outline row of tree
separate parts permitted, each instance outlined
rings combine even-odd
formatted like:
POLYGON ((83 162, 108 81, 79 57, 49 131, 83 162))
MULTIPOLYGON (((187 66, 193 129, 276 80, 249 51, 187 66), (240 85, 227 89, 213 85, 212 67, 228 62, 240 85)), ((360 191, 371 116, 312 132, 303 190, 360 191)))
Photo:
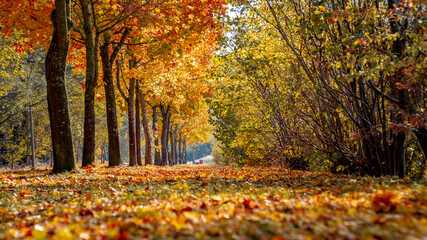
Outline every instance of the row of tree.
POLYGON ((75 74, 84 73, 84 123, 82 165, 86 166, 95 162, 95 98, 105 98, 108 136, 108 153, 109 167, 121 164, 117 115, 117 106, 127 109, 129 121, 129 165, 142 164, 140 152, 140 124, 142 123, 145 139, 145 164, 153 164, 152 152, 155 152, 154 162, 163 165, 178 163, 183 157, 186 144, 206 139, 208 134, 207 107, 204 98, 210 95, 213 89, 206 73, 210 68, 210 57, 217 45, 217 35, 221 33, 219 20, 224 12, 224 2, 220 0, 199 1, 193 0, 170 1, 162 0, 135 1, 131 0, 106 0, 100 1, 82 0, 76 1, 66 0, 46 1, 42 0, 12 1, 1 0, 0 5, 2 32, 5 38, 11 39, 17 36, 21 39, 15 47, 15 51, 28 50, 32 47, 42 48, 48 45, 45 64, 48 109, 50 120, 54 165, 53 172, 69 171, 75 168, 75 160, 65 78, 67 62, 74 66, 75 74), (152 127, 150 132, 149 116, 152 116, 152 127), (171 150, 168 154, 168 142, 172 144, 171 150), (155 150, 151 151, 153 138, 155 150), (157 124, 158 119, 162 119, 162 124, 157 124), (98 83, 98 78, 102 78, 102 82, 98 83), (97 88, 100 84, 104 88, 97 88))
POLYGON ((407 167, 421 174, 425 173, 427 148, 426 83, 426 30, 427 10, 423 1, 413 0, 407 1, 391 0, 385 1, 307 0, 248 1, 237 5, 235 17, 229 19, 230 30, 223 53, 218 60, 224 64, 216 73, 220 83, 211 105, 216 137, 219 141, 220 161, 244 164, 283 164, 292 168, 325 167, 329 170, 376 175, 387 174, 405 176, 407 167))

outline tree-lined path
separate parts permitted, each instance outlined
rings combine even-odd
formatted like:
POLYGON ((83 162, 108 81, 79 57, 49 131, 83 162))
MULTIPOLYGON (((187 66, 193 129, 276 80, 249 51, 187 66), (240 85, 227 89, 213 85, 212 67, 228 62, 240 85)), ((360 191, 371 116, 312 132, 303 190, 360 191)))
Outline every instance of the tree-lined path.
POLYGON ((0 239, 363 239, 427 239, 427 80, 427 6, 423 0, 109 0, 0 0, 0 239), (207 156, 213 165, 188 166, 207 156))

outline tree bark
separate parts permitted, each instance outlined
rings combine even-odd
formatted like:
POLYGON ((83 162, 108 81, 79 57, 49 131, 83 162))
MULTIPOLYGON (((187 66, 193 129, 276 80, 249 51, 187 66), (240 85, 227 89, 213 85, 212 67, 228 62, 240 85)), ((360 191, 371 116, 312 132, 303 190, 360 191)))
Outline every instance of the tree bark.
POLYGON ((183 164, 183 163, 182 159, 183 161, 182 155, 183 151, 182 146, 182 141, 181 134, 179 134, 178 143, 178 164, 183 164))
POLYGON ((153 109, 153 134, 155 149, 155 159, 154 164, 157 165, 161 165, 161 159, 159 142, 158 131, 157 122, 158 124, 158 117, 157 106, 154 106, 153 109))
MULTIPOLYGON (((145 99, 145 94, 140 91, 140 89, 138 89, 138 94, 140 98, 141 107, 142 121, 143 128, 145 141, 145 165, 151 165, 153 164, 152 157, 152 141, 149 128, 149 124, 147 110, 145 99)), ((154 126, 155 124, 153 119, 153 121, 153 133, 154 131, 154 126)))
POLYGON ((34 127, 34 123, 32 115, 32 108, 30 104, 29 111, 29 120, 30 126, 31 144, 31 167, 34 168, 35 168, 35 161, 36 156, 35 149, 35 144, 34 127))
POLYGON ((169 166, 173 165, 172 160, 171 154, 172 150, 172 145, 171 141, 173 141, 169 139, 170 125, 170 114, 168 114, 168 116, 167 120, 168 120, 167 124, 166 143, 168 160, 167 165, 169 166))
POLYGON ((30 117, 29 113, 30 109, 27 110, 26 119, 26 136, 25 134, 26 140, 26 155, 25 166, 28 166, 30 162, 30 150, 31 146, 30 131, 30 117))
POLYGON ((106 33, 104 36, 104 43, 100 47, 100 54, 102 63, 103 73, 103 78, 105 90, 106 100, 107 123, 108 133, 108 141, 109 167, 119 166, 121 163, 119 137, 118 125, 117 122, 116 103, 114 87, 112 67, 115 60, 120 49, 123 45, 126 38, 129 33, 129 29, 126 29, 122 36, 120 42, 115 47, 111 56, 109 54, 110 38, 106 33))
POLYGON ((173 126, 171 125, 169 130, 170 146, 170 164, 171 166, 175 165, 175 150, 174 152, 175 146, 173 132, 173 126))
MULTIPOLYGON (((128 101, 128 111, 129 133, 129 166, 135 166, 136 164, 136 147, 135 126, 135 116, 134 112, 135 102, 135 78, 131 78, 129 81, 129 94, 127 99, 128 101)), ((129 69, 134 69, 136 66, 136 60, 133 56, 129 63, 129 69)))
POLYGON ((174 163, 177 164, 178 164, 178 126, 175 126, 174 132, 173 136, 174 134, 174 149, 173 147, 174 153, 174 163))
MULTIPOLYGON (((395 163, 392 163, 396 169, 399 177, 402 178, 406 176, 405 161, 405 148, 404 144, 406 136, 406 132, 395 133, 394 141, 391 147, 392 147, 395 152, 393 159, 395 163)), ((399 70, 395 74, 389 77, 390 82, 392 90, 392 98, 399 99, 398 106, 403 110, 411 112, 410 107, 411 103, 410 102, 409 93, 407 89, 400 89, 397 85, 403 77, 399 70)), ((403 31, 405 31, 398 21, 397 13, 393 18, 390 19, 391 32, 399 34, 398 38, 392 42, 392 46, 391 53, 397 58, 401 57, 406 47, 406 39, 403 35, 403 31)), ((400 6, 399 5, 400 0, 388 0, 388 10, 393 10, 400 6)), ((392 114, 397 116, 395 122, 399 124, 404 122, 400 112, 396 111, 393 111, 392 114)), ((394 171, 393 174, 397 174, 394 171)))
POLYGON ((415 134, 420 144, 422 151, 423 149, 424 157, 427 158, 427 128, 425 127, 423 127, 416 130, 415 134))
POLYGON ((84 127, 83 152, 82 163, 82 167, 84 167, 93 164, 95 160, 95 108, 94 104, 95 92, 95 88, 97 84, 97 78, 95 78, 96 64, 96 59, 95 55, 97 54, 95 46, 94 36, 90 8, 90 0, 80 0, 80 3, 82 10, 84 29, 86 40, 85 38, 86 54, 86 70, 85 93, 84 104, 85 104, 84 127))
POLYGON ((183 144, 183 164, 187 164, 187 148, 186 139, 184 139, 183 144))
POLYGON ((166 108, 162 105, 160 106, 162 117, 162 125, 161 144, 161 150, 162 154, 161 158, 161 165, 164 166, 168 165, 168 136, 169 124, 170 108, 169 104, 166 108))
POLYGON ((73 150, 73 145, 66 89, 65 78, 66 63, 69 45, 69 32, 72 26, 70 18, 70 0, 55 0, 56 9, 52 11, 51 18, 54 29, 51 43, 47 53, 45 65, 46 69, 47 93, 49 115, 50 119, 52 143, 53 147, 54 164, 52 172, 57 173, 67 171, 75 170, 75 162, 73 150))
MULTIPOLYGON (((393 42, 392 47, 392 52, 396 57, 400 57, 404 52, 406 48, 406 43, 407 37, 404 32, 407 30, 398 22, 399 17, 396 13, 396 16, 390 21, 392 33, 399 33, 399 37, 393 42)), ((407 89, 397 89, 395 85, 398 81, 398 79, 392 79, 392 87, 396 89, 394 92, 393 97, 399 99, 398 106, 405 111, 411 114, 419 114, 414 106, 415 104, 411 100, 407 89)), ((427 127, 421 127, 414 132, 416 136, 425 156, 427 156, 427 127)), ((388 0, 388 6, 389 10, 394 10, 399 7, 400 0, 388 0)), ((401 177, 404 175, 398 175, 401 177)))
POLYGON ((135 106, 135 121, 136 127, 135 131, 136 139, 136 161, 138 166, 142 166, 142 162, 141 145, 141 127, 140 108, 141 104, 140 103, 140 92, 139 83, 137 80, 135 91, 136 91, 135 106))
POLYGON ((108 141, 109 167, 118 166, 121 162, 120 154, 119 137, 117 120, 116 109, 116 104, 114 88, 113 79, 112 69, 112 65, 109 60, 108 49, 109 45, 108 41, 101 46, 100 53, 102 62, 103 72, 103 78, 105 90, 106 100, 107 125, 108 131, 108 141))

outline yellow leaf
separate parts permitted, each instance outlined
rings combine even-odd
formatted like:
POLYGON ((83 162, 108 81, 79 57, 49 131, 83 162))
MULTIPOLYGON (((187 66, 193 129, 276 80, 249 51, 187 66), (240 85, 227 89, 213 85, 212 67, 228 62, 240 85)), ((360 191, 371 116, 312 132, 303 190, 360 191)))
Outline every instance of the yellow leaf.
POLYGON ((46 229, 42 226, 38 224, 36 225, 35 225, 33 230, 31 231, 32 235, 35 239, 46 239, 47 235, 47 233, 46 229))
POLYGON ((70 240, 75 239, 73 235, 69 229, 68 228, 64 228, 64 229, 59 230, 56 235, 55 238, 55 239, 62 240, 70 240))

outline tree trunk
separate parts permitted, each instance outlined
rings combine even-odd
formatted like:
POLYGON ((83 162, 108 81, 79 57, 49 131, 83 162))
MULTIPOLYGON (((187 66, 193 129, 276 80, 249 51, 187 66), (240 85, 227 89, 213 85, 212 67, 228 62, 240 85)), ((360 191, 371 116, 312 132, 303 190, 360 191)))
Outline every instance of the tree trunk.
POLYGON ((80 4, 82 9, 83 23, 84 25, 86 53, 86 70, 85 93, 85 99, 84 97, 85 105, 83 147, 82 167, 84 167, 93 164, 95 160, 95 108, 94 104, 95 92, 95 88, 97 84, 97 78, 95 78, 96 64, 96 59, 95 55, 97 54, 95 46, 93 28, 90 9, 90 0, 80 0, 80 4))
POLYGON ((175 154, 174 150, 175 146, 173 132, 173 126, 171 125, 169 130, 170 146, 170 164, 171 166, 175 165, 175 154))
POLYGON ((157 124, 158 122, 158 117, 157 106, 154 106, 153 109, 153 134, 155 149, 155 159, 154 164, 157 165, 161 165, 161 161, 160 150, 159 141, 157 124))
MULTIPOLYGON (((405 33, 406 29, 402 25, 398 23, 399 16, 396 14, 395 18, 391 20, 391 33, 399 33, 399 37, 393 42, 392 47, 392 52, 395 56, 400 57, 404 52, 406 48, 406 43, 407 37, 405 33)), ((415 114, 419 113, 414 106, 414 104, 411 100, 407 89, 399 89, 394 85, 398 82, 398 79, 392 79, 392 86, 395 90, 393 97, 399 99, 398 105, 402 109, 410 113, 411 114, 415 114)), ((425 156, 427 156, 427 127, 421 127, 414 132, 416 136, 425 156)), ((399 6, 400 0, 388 0, 388 6, 389 10, 396 10, 399 6)), ((398 175, 401 177, 404 175, 398 175)))
POLYGON ((178 164, 183 164, 183 160, 182 155, 183 152, 182 149, 183 151, 182 146, 182 141, 181 134, 179 134, 178 143, 178 164))
POLYGON ((110 58, 109 52, 110 38, 108 35, 104 35, 104 44, 100 48, 100 53, 103 71, 103 80, 105 89, 106 101, 107 124, 108 132, 108 141, 109 167, 119 166, 121 163, 119 137, 118 125, 117 122, 116 103, 114 87, 113 78, 112 66, 114 61, 117 54, 113 58, 113 54, 110 58))
POLYGON ((50 120, 52 141, 54 160, 53 173, 75 170, 75 162, 73 150, 73 145, 66 89, 65 80, 65 74, 69 43, 69 33, 72 24, 70 18, 70 0, 55 0, 56 9, 52 11, 51 18, 54 29, 51 43, 47 54, 45 63, 46 71, 47 91, 48 107, 50 120))
MULTIPOLYGON (((405 161, 405 149, 404 144, 406 136, 405 132, 395 133, 395 140, 391 147, 395 150, 394 165, 397 171, 398 175, 402 178, 406 176, 405 161)), ((389 76, 390 81, 392 90, 392 97, 399 100, 398 104, 401 109, 411 112, 409 93, 407 89, 402 89, 397 85, 403 77, 400 71, 396 71, 394 75, 389 76)), ((398 22, 399 15, 398 17, 396 13, 394 17, 390 20, 391 32, 399 35, 398 36, 397 39, 392 42, 392 47, 391 51, 394 56, 398 59, 403 54, 406 47, 406 38, 402 36, 405 30, 398 22)), ((400 0, 388 0, 388 10, 395 10, 399 5, 400 0)), ((403 119, 400 112, 396 111, 392 111, 396 116, 396 123, 399 124, 403 123, 403 119)))
POLYGON ((112 64, 110 64, 108 52, 108 47, 109 43, 105 43, 101 46, 100 53, 102 61, 103 73, 103 78, 105 90, 106 100, 107 125, 108 131, 108 145, 109 163, 109 167, 118 166, 121 162, 120 154, 119 137, 116 110, 116 104, 114 88, 112 70, 112 64))
POLYGON ((169 144, 170 141, 169 140, 170 122, 171 115, 169 109, 168 113, 169 112, 167 116, 167 125, 166 140, 166 144, 167 160, 168 160, 166 164, 168 166, 172 165, 172 161, 171 154, 172 149, 171 146, 173 144, 169 144))
MULTIPOLYGON (((129 82, 129 95, 127 99, 128 99, 128 111, 129 133, 129 166, 135 166, 136 164, 136 144, 135 139, 136 141, 135 132, 135 116, 134 112, 135 102, 135 78, 131 78, 129 82)), ((129 68, 132 69, 134 68, 136 63, 132 59, 129 64, 129 68)))
POLYGON ((174 149, 173 147, 174 155, 174 163, 177 164, 178 164, 178 143, 177 145, 178 141, 178 126, 175 126, 173 137, 175 138, 173 138, 174 144, 174 149))
POLYGON ((140 94, 139 83, 137 80, 135 91, 136 91, 135 106, 135 125, 136 145, 136 158, 137 164, 138 166, 142 166, 142 162, 141 145, 141 128, 140 109, 140 94))
POLYGON ((100 46, 100 53, 103 71, 103 78, 105 90, 106 100, 107 123, 108 133, 108 153, 109 167, 117 166, 121 164, 120 148, 119 139, 119 134, 117 120, 115 92, 114 88, 112 66, 118 54, 120 49, 123 45, 130 31, 130 30, 126 28, 121 38, 119 43, 115 46, 111 55, 109 55, 109 47, 111 43, 110 37, 107 32, 104 35, 104 42, 102 46, 100 46))
POLYGON ((183 164, 187 164, 187 148, 186 139, 184 139, 183 144, 183 164))
MULTIPOLYGON (((153 164, 152 157, 152 141, 149 128, 149 124, 147 111, 145 99, 145 94, 143 94, 138 88, 138 94, 140 98, 141 108, 142 118, 142 122, 144 134, 145 142, 145 165, 151 165, 153 164)), ((153 119, 153 133, 155 124, 153 119)))
POLYGON ((422 128, 417 129, 417 131, 415 131, 415 134, 420 144, 422 151, 423 149, 424 157, 427 158, 427 129, 426 127, 422 127, 422 128))
POLYGON ((161 165, 164 166, 168 165, 168 142, 169 118, 170 107, 169 104, 166 108, 162 105, 160 106, 162 117, 162 124, 161 145, 161 150, 162 154, 161 159, 162 157, 161 165))
POLYGON ((26 155, 25 166, 29 166, 30 160, 31 142, 30 133, 31 135, 30 126, 30 117, 29 113, 30 109, 27 110, 26 119, 26 128, 27 126, 26 132, 26 136, 25 134, 26 140, 26 146, 27 144, 26 155))
POLYGON ((35 144, 34 127, 34 123, 32 115, 32 108, 30 104, 29 111, 29 121, 30 125, 31 143, 31 164, 32 168, 35 168, 35 160, 36 156, 35 151, 35 144))

